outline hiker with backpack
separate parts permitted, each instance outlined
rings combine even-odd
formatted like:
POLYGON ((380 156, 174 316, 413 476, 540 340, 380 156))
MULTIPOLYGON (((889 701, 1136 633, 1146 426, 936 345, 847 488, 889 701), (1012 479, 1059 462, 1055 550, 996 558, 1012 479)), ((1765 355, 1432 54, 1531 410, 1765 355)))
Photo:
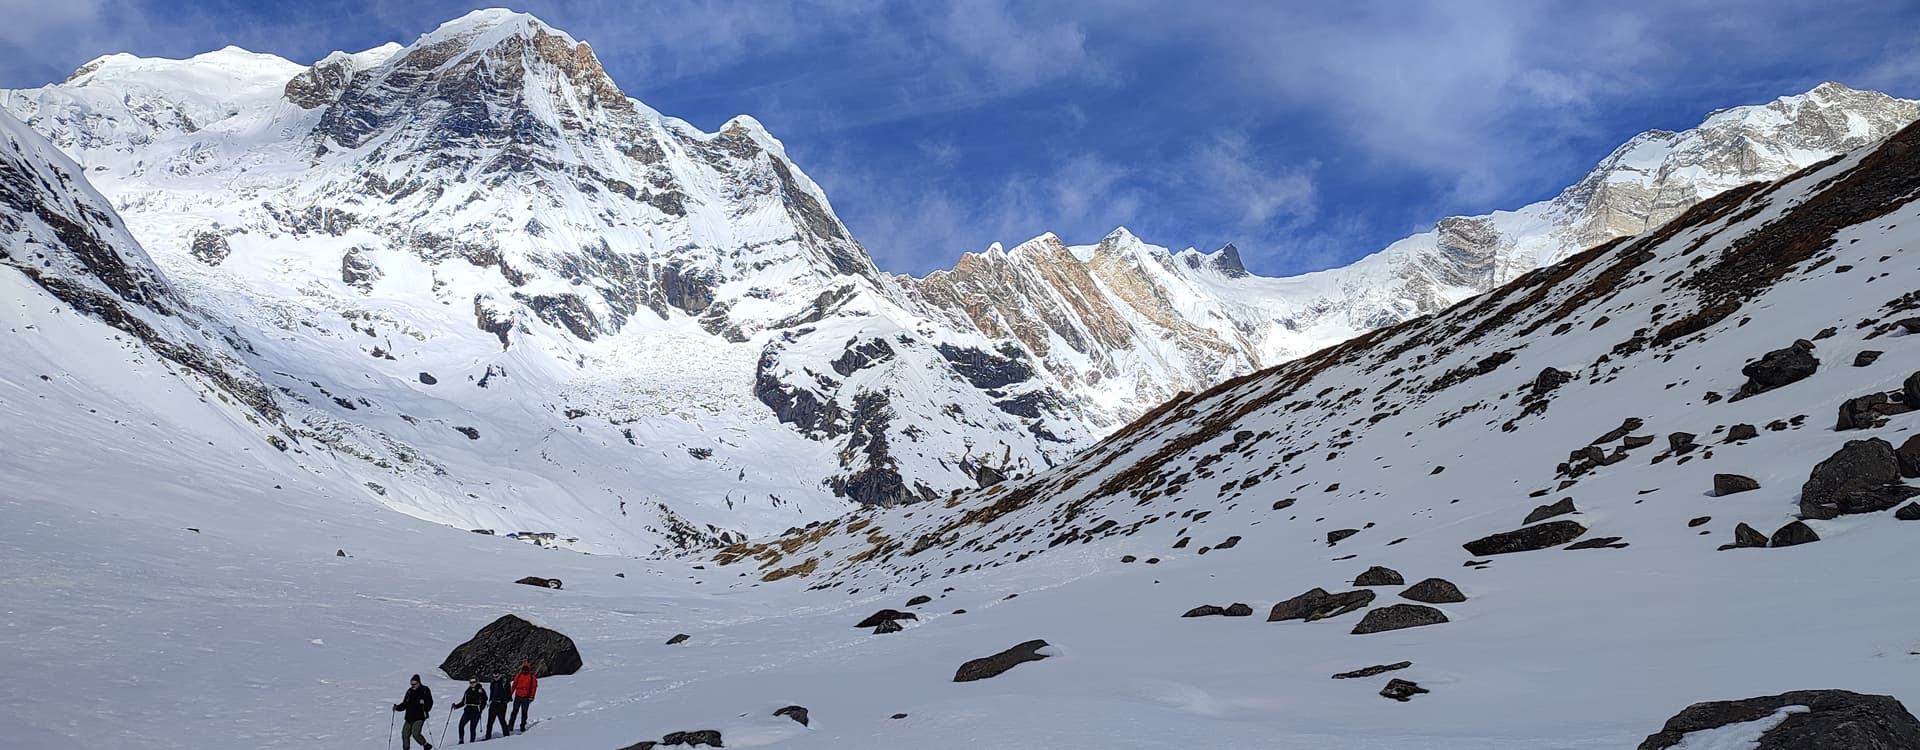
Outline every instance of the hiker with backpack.
POLYGON ((460 720, 457 734, 458 740, 457 744, 463 744, 470 739, 477 741, 483 706, 487 703, 487 696, 477 676, 470 679, 469 684, 460 702, 453 705, 454 709, 464 709, 460 720))
POLYGON ((424 737, 424 729, 433 704, 431 690, 423 684, 419 675, 415 674, 411 677, 408 689, 401 702, 393 705, 393 712, 403 712, 402 746, 403 750, 411 750, 412 743, 417 740, 423 750, 432 750, 433 745, 424 737))
POLYGON ((518 674, 513 678, 512 685, 513 703, 508 722, 510 727, 517 720, 519 724, 519 731, 526 732, 530 705, 537 691, 537 679, 530 661, 523 661, 518 674))

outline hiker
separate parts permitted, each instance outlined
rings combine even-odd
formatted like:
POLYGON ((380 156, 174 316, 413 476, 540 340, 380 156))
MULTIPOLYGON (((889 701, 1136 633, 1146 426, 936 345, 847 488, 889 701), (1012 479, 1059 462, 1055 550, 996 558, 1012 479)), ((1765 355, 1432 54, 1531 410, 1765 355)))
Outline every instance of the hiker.
POLYGON ((470 739, 477 741, 482 708, 487 701, 487 697, 478 677, 472 677, 460 702, 454 704, 453 708, 464 708, 458 727, 459 744, 463 744, 470 739))
POLYGON ((424 737, 424 730, 433 702, 430 689, 422 683, 419 674, 411 676, 409 687, 400 703, 394 704, 393 711, 403 713, 402 746, 403 750, 411 750, 412 742, 418 741, 423 750, 432 750, 432 744, 424 737))
POLYGON ((522 661, 519 672, 512 681, 513 706, 507 722, 509 726, 515 723, 516 717, 519 724, 519 731, 526 732, 530 704, 534 700, 537 689, 537 680, 530 661, 522 661))
POLYGON ((489 686, 487 733, 486 739, 492 739, 494 726, 497 722, 504 736, 510 736, 512 733, 509 721, 509 704, 511 700, 512 690, 509 679, 502 674, 494 678, 489 686))

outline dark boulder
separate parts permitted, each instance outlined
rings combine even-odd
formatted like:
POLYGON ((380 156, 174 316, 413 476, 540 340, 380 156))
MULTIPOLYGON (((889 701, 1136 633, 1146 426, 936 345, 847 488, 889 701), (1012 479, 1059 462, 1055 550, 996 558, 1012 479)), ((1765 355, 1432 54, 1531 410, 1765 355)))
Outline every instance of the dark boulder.
POLYGON ((1902 477, 1911 478, 1920 478, 1920 433, 1909 438, 1896 449, 1896 460, 1902 477))
POLYGON ((1891 444, 1879 438, 1849 441, 1840 450, 1815 466, 1802 489, 1799 504, 1803 518, 1829 519, 1845 514, 1868 513, 1886 510, 1915 495, 1920 495, 1920 488, 1907 487, 1900 482, 1900 465, 1898 455, 1891 444))
POLYGON ((883 620, 874 627, 873 634, 887 634, 901 632, 904 628, 898 620, 883 620))
POLYGON ((1214 546, 1215 551, 1234 548, 1242 540, 1242 536, 1231 536, 1214 546))
POLYGON ((1837 690, 1812 690, 1740 700, 1695 703, 1668 720, 1660 732, 1650 735, 1638 746, 1638 750, 1669 750, 1687 741, 1688 735, 1731 725, 1759 721, 1789 707, 1804 707, 1804 711, 1793 713, 1760 736, 1750 750, 1920 750, 1920 723, 1896 698, 1837 690))
POLYGON ((660 742, 665 746, 684 746, 695 747, 699 746, 724 747, 721 734, 718 730, 679 731, 665 735, 660 742))
POLYGON ((1353 585, 1360 586, 1379 586, 1404 585, 1404 579, 1400 573, 1391 569, 1379 566, 1371 566, 1354 580, 1353 585))
POLYGON ((1428 578, 1404 590, 1400 597, 1429 604, 1463 603, 1467 598, 1455 584, 1440 578, 1428 578))
POLYGON ((1543 523, 1511 531, 1494 534, 1467 543, 1462 546, 1476 557, 1537 550, 1568 543, 1583 535, 1588 530, 1576 521, 1564 520, 1543 523))
POLYGON ((560 579, 529 576, 516 581, 516 583, 526 585, 552 589, 562 589, 562 583, 560 579))
POLYGON ((1713 475, 1713 490, 1715 496, 1725 496, 1759 489, 1761 485, 1754 479, 1742 475, 1722 473, 1713 475))
POLYGON ((420 372, 417 377, 420 383, 431 386, 432 385, 436 385, 438 381, 437 378, 430 373, 426 372, 420 372))
POLYGON ((1240 617, 1251 616, 1253 612, 1252 608, 1248 605, 1244 603, 1233 603, 1224 609, 1221 614, 1228 617, 1240 617))
POLYGON ((890 609, 882 609, 859 622, 853 627, 860 628, 867 628, 876 627, 885 622, 904 619, 911 620, 917 620, 917 614, 890 609))
POLYGON ((1751 424, 1746 424, 1736 424, 1729 428, 1725 442, 1737 442, 1756 438, 1759 434, 1757 427, 1751 424))
POLYGON ((1741 373, 1749 379, 1740 389, 1740 396, 1751 396, 1797 382, 1813 375, 1818 370, 1819 360, 1813 356, 1814 345, 1809 341, 1801 340, 1788 347, 1768 352, 1759 359, 1743 367, 1741 373))
POLYGON ((1668 435, 1670 450, 1676 454, 1686 454, 1696 447, 1696 434, 1685 432, 1674 432, 1668 435))
POLYGON ((1189 610, 1182 615, 1183 618, 1188 618, 1212 616, 1218 616, 1223 614, 1225 610, 1220 606, 1210 605, 1200 605, 1189 610))
POLYGON ((776 710, 772 715, 776 717, 785 717, 789 718, 803 726, 810 726, 810 718, 808 709, 804 707, 796 705, 791 705, 776 710))
POLYGON ((923 605, 933 601, 931 597, 927 595, 918 595, 907 601, 905 606, 912 607, 923 605))
POLYGON ((1431 692, 1412 681, 1397 679, 1390 680, 1386 686, 1379 692, 1381 696, 1401 702, 1407 702, 1415 695, 1431 692))
POLYGON ((1639 430, 1645 424, 1642 419, 1635 417, 1630 417, 1625 419, 1620 426, 1603 434, 1589 444, 1596 445, 1608 443, 1621 439, 1630 433, 1639 430))
POLYGON ((454 680, 481 679, 485 680, 513 674, 522 662, 531 662, 537 677, 574 674, 584 665, 573 640, 559 632, 536 625, 509 613, 484 627, 470 640, 455 648, 440 665, 441 671, 454 680))
POLYGON ((1372 602, 1376 596, 1373 591, 1362 589, 1331 595, 1323 589, 1315 588, 1300 595, 1276 604, 1271 610, 1267 621, 1272 622, 1298 619, 1310 622, 1339 616, 1363 608, 1372 602))
POLYGON ((675 645, 686 642, 690 639, 690 636, 686 634, 676 634, 669 639, 666 643, 666 645, 675 645))
POLYGON ((1772 535, 1769 541, 1769 546, 1777 548, 1797 545, 1819 541, 1818 535, 1802 521, 1795 520, 1783 526, 1772 535))
POLYGON ((1523 520, 1523 525, 1529 525, 1545 519, 1576 512, 1576 508, 1571 498, 1565 498, 1552 504, 1536 506, 1523 520))
POLYGON ((1418 604, 1395 604, 1370 610, 1354 628, 1350 633, 1360 635, 1445 623, 1449 621, 1443 612, 1435 608, 1418 604))
POLYGON ((1744 522, 1736 525, 1734 547, 1763 547, 1767 544, 1768 536, 1744 522))
POLYGON ((1328 546, 1332 546, 1336 544, 1340 541, 1357 534, 1359 529, 1339 529, 1328 532, 1326 538, 1328 546))
POLYGON ((1882 351, 1874 350, 1863 350, 1857 354, 1853 364, 1854 367, 1866 367, 1874 364, 1883 353, 1882 351))
POLYGON ((1412 661, 1403 661, 1392 664, 1376 665, 1356 670, 1332 675, 1332 679, 1351 679, 1371 677, 1390 671, 1395 671, 1412 667, 1412 661))
POLYGON ((1903 382, 1902 392, 1904 403, 1920 405, 1920 371, 1917 371, 1907 377, 1903 382))
POLYGON ((1839 407, 1836 430, 1869 429, 1885 425, 1891 416, 1908 413, 1913 410, 1913 402, 1907 401, 1899 391, 1868 394, 1843 401, 1839 407))
POLYGON ((1896 519, 1904 521, 1911 521, 1920 520, 1920 502, 1910 502, 1898 509, 1895 514, 1896 519))
POLYGON ((1049 645, 1046 641, 1037 639, 1022 643, 996 654, 968 661, 959 667, 954 678, 954 682, 967 682, 995 677, 1023 663, 1041 660, 1049 656, 1039 652, 1049 645))

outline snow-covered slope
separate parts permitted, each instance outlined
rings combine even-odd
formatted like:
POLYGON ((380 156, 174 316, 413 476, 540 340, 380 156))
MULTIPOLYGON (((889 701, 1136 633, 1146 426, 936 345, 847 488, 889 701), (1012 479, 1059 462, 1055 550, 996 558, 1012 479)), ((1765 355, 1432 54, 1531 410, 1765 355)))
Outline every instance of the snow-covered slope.
POLYGON ((1827 82, 1803 94, 1716 112, 1695 128, 1680 132, 1650 131, 1630 140, 1557 197, 1514 210, 1442 219, 1433 230, 1409 237, 1344 267, 1282 279, 1247 274, 1232 245, 1210 255, 1149 245, 1122 228, 1095 245, 1069 248, 1049 233, 1012 249, 964 255, 954 268, 905 283, 935 307, 954 312, 955 325, 1021 341, 1066 391, 1087 401, 1092 422, 1101 428, 1125 421, 1182 391, 1201 391, 1229 377, 1300 357, 1371 330, 1436 311, 1599 243, 1655 228, 1705 199, 1747 183, 1779 179, 1826 158, 1872 144, 1920 117, 1920 103, 1827 82))
MULTIPOLYGON (((1920 526, 1887 509, 1826 517, 1816 470, 1862 480, 1841 496, 1876 500, 1918 489, 1884 472, 1917 454, 1920 349, 1920 127, 1782 182, 1728 191, 1651 233, 1586 251, 1456 306, 1166 404, 1059 468, 943 502, 859 511, 707 562, 578 555, 395 515, 358 485, 358 458, 268 449, 246 406, 198 396, 175 370, 96 318, 75 314, 8 263, 1 309, 0 511, 16 531, 0 538, 5 604, 0 670, 22 677, 0 687, 9 722, 0 747, 56 749, 379 747, 407 675, 420 672, 436 692, 435 735, 460 686, 432 669, 448 651, 500 614, 520 613, 573 637, 586 667, 542 680, 532 731, 499 748, 627 748, 677 731, 718 730, 729 748, 1190 747, 1511 749, 1630 747, 1688 703, 1832 686, 1915 701, 1915 572, 1901 564, 1920 526), (1455 583, 1463 599, 1432 604, 1447 622, 1356 636, 1362 610, 1311 621, 1181 615, 1197 605, 1245 604, 1257 614, 1314 587, 1347 593, 1377 614, 1428 577, 1455 583), (1494 554, 1462 545, 1523 527, 1529 537, 1564 528, 1597 547, 1494 554), (989 679, 954 682, 960 664, 1038 638, 1045 657, 989 679), (1743 523, 1790 542, 1797 512, 1818 542, 1722 550, 1743 523), (1850 441, 1884 439, 1891 462, 1827 460, 1850 441), (897 633, 850 627, 885 606, 918 614, 897 633), (1378 696, 1391 678, 1429 689, 1404 704, 1378 696), (509 583, 524 574, 564 578, 561 591, 509 583), (810 709, 807 727, 773 714, 789 704, 810 709), (1401 669, 1344 680, 1332 675, 1403 662, 1401 669)), ((562 491, 568 469, 504 451, 491 455, 496 489, 539 479, 562 491)))
MULTIPOLYGON (((185 295, 255 341, 254 366, 278 389, 312 407, 329 443, 353 443, 388 502, 460 526, 534 529, 585 538, 593 526, 628 525, 629 505, 665 505, 694 519, 699 535, 668 534, 667 542, 695 541, 728 531, 766 533, 863 503, 920 500, 1048 464, 1086 442, 1090 432, 1071 403, 988 337, 936 325, 907 300, 834 216, 825 197, 759 124, 744 115, 707 134, 621 94, 586 45, 525 15, 488 9, 452 21, 408 44, 330 55, 309 68, 232 48, 182 61, 106 56, 58 86, 0 94, 0 102, 78 158, 185 295), (553 471, 582 483, 541 490, 502 513, 463 510, 468 489, 447 497, 396 467, 390 443, 465 482, 450 466, 537 454, 553 471)), ((631 550, 647 536, 640 535, 599 550, 631 550)))

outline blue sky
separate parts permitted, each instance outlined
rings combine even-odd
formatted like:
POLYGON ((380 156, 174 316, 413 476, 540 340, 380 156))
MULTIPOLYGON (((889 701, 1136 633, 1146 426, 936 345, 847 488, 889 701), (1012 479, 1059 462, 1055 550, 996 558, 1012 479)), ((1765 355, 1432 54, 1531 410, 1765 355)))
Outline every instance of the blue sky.
MULTIPOLYGON (((960 253, 1053 231, 1072 242, 1093 242, 1121 224, 1157 244, 1208 249, 1233 241, 1256 273, 1291 274, 1344 264, 1447 215, 1478 213, 1550 197, 1621 142, 1647 128, 1687 128, 1715 109, 1801 92, 1828 79, 1920 97, 1920 5, 1882 2, 1617 3, 1497 2, 1177 2, 1098 0, 1077 3, 998 0, 703 2, 692 0, 524 0, 511 5, 591 43, 618 85, 646 104, 710 130, 738 112, 757 116, 828 193, 838 211, 885 269, 919 274, 950 265, 960 253)), ((0 0, 0 87, 43 85, 106 51, 178 58, 231 43, 309 63, 328 52, 410 40, 469 9, 500 4, 451 1, 0 0)))

